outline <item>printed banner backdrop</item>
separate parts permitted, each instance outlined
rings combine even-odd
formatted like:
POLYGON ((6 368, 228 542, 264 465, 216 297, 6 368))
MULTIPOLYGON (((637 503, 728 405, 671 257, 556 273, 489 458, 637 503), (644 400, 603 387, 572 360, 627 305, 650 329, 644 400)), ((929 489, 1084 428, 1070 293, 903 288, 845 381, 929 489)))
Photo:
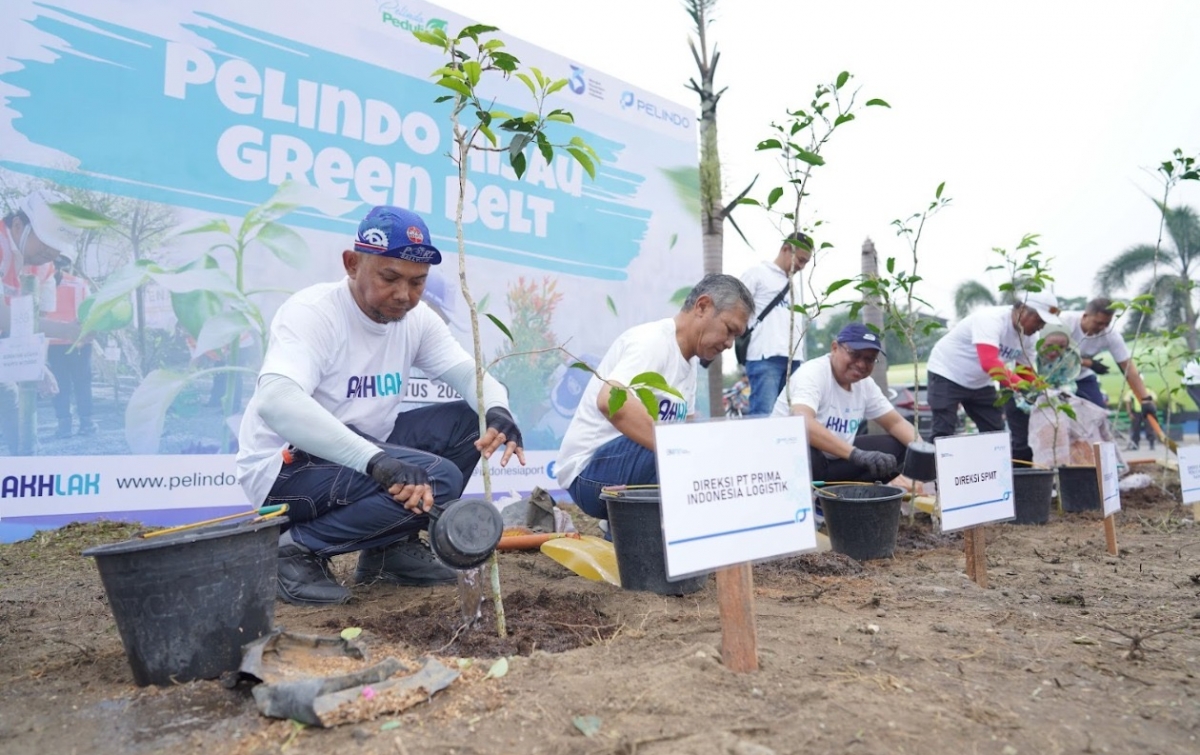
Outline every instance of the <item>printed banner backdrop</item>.
MULTIPOLYGON (((0 208, 6 218, 27 206, 31 195, 49 189, 85 211, 77 220, 76 260, 11 271, 10 258, 25 242, 0 228, 0 266, 12 322, 0 346, 0 538, 13 539, 44 525, 101 515, 169 525, 248 505, 233 477, 237 427, 253 387, 271 317, 290 292, 342 276, 340 255, 369 205, 395 203, 423 214, 446 261, 432 270, 425 298, 469 349, 470 321, 458 285, 454 219, 458 190, 450 149, 449 107, 428 74, 443 64, 439 51, 412 38, 413 29, 457 30, 472 21, 418 0, 198 0, 164 3, 154 0, 11 0, 0 12, 0 208), (46 338, 27 327, 39 319, 85 328, 80 340, 46 338)), ((516 345, 483 318, 485 359, 566 343, 573 355, 594 365, 620 331, 678 310, 678 293, 702 275, 695 114, 575 62, 499 32, 513 55, 568 83, 548 104, 574 113, 575 125, 555 124, 554 142, 582 136, 603 158, 595 182, 565 156, 548 163, 530 149, 528 173, 518 181, 499 153, 475 153, 463 198, 468 275, 479 307, 509 325, 516 345)), ((492 370, 507 386, 529 450, 527 467, 492 468, 497 494, 553 487, 553 459, 587 377, 560 351, 502 359, 492 370)), ((401 377, 410 404, 457 399, 448 387, 415 374, 401 377)), ((495 79, 489 92, 507 112, 529 110, 529 91, 517 80, 495 79)), ((478 471, 468 491, 482 488, 478 471)), ((478 20, 503 27, 503 18, 478 20)))

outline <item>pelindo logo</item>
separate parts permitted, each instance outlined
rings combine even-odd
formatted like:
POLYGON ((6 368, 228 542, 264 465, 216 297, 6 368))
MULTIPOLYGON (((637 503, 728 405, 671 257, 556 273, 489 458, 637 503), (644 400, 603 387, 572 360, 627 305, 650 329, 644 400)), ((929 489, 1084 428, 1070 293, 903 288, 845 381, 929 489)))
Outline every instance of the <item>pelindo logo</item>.
POLYGON ((586 91, 586 85, 584 77, 584 70, 576 65, 570 65, 571 73, 568 79, 568 84, 569 88, 574 94, 581 95, 586 91))
POLYGON ((632 91, 624 91, 621 96, 620 103, 623 110, 633 108, 651 118, 664 121, 681 128, 688 128, 692 125, 688 116, 660 108, 654 104, 636 97, 632 91))

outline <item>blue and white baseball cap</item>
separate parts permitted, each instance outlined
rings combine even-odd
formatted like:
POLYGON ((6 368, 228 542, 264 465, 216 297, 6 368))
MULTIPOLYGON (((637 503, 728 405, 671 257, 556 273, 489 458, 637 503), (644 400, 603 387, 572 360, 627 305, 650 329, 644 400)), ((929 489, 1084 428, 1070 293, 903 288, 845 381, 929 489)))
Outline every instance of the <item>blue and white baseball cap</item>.
POLYGON ((431 239, 427 225, 419 215, 406 209, 392 206, 375 206, 360 223, 354 247, 355 251, 415 262, 436 265, 442 261, 441 252, 430 243, 431 239))
POLYGON ((887 357, 882 347, 882 339, 880 335, 863 324, 859 323, 850 323, 841 330, 835 339, 837 343, 856 350, 871 349, 876 350, 887 357))

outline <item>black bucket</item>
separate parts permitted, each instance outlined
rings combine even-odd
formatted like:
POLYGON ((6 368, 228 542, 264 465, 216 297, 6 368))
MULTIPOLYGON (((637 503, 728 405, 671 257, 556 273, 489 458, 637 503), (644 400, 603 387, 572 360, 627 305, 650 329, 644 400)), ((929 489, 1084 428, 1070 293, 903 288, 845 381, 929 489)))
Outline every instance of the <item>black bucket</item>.
POLYGON ((898 486, 878 485, 832 485, 817 489, 831 544, 833 550, 860 561, 892 557, 896 544, 901 511, 901 500, 906 491, 898 486))
POLYGON ((688 577, 675 581, 668 581, 666 571, 664 537, 661 525, 661 500, 659 486, 630 487, 614 487, 602 489, 601 498, 607 502, 608 517, 622 588, 629 590, 647 591, 662 595, 683 595, 696 592, 703 588, 708 579, 708 574, 688 577))
POLYGON ((1100 511, 1101 507, 1099 487, 1095 466, 1059 466, 1058 471, 1058 478, 1062 508, 1064 512, 1100 511))
POLYGON ((1014 508, 1015 518, 1012 523, 1041 525, 1048 522, 1052 503, 1055 477, 1055 470, 1034 468, 1013 469, 1014 495, 1014 508))
POLYGON ((502 535, 504 524, 501 515, 494 505, 480 499, 463 499, 448 503, 444 509, 431 512, 430 543, 434 552, 445 564, 460 570, 470 569, 480 565, 490 556, 497 546, 502 535))
POLYGON ((238 668, 242 659, 242 646, 272 631, 276 589, 279 528, 285 519, 277 518, 263 521, 211 525, 168 535, 136 539, 87 549, 82 554, 94 558, 137 685, 168 685, 200 679, 211 679, 238 668))
POLYGON ((936 461, 934 444, 926 441, 915 441, 908 444, 903 467, 902 474, 910 479, 923 482, 936 480, 936 461))

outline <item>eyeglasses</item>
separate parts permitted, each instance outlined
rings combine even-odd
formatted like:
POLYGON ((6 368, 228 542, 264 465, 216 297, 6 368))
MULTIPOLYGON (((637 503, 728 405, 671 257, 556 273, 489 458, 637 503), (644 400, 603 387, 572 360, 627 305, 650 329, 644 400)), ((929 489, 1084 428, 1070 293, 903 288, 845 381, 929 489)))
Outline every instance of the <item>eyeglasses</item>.
POLYGON ((850 361, 857 362, 874 367, 878 360, 878 351, 868 349, 858 350, 853 349, 843 346, 842 349, 847 355, 850 361))

